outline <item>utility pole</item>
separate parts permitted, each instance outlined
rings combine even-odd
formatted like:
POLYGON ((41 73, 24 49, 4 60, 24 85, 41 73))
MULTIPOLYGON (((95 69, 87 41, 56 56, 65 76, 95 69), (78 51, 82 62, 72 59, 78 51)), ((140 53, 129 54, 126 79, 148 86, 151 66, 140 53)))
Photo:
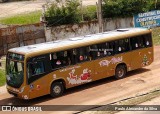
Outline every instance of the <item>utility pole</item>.
POLYGON ((155 10, 157 7, 156 8, 157 5, 157 0, 155 0, 155 10))
POLYGON ((103 32, 103 25, 102 12, 102 0, 98 0, 98 18, 99 28, 99 32, 103 32))
POLYGON ((45 9, 45 5, 46 4, 42 5, 42 17, 41 15, 40 20, 43 24, 46 20, 45 19, 45 11, 46 13, 45 9))
POLYGON ((82 21, 84 21, 83 14, 83 4, 82 0, 80 0, 81 13, 82 19, 81 17, 82 21))

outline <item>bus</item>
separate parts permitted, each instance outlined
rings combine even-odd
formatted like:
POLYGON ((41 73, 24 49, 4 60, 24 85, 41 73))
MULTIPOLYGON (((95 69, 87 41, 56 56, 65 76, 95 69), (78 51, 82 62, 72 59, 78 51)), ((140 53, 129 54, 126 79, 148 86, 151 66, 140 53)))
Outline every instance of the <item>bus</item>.
POLYGON ((125 77, 127 72, 150 65, 153 61, 153 55, 154 55, 152 39, 152 32, 150 29, 142 28, 128 28, 124 29, 119 29, 111 31, 88 35, 72 38, 65 39, 54 41, 31 45, 9 49, 7 53, 6 60, 6 87, 9 93, 19 98, 24 99, 31 99, 45 95, 49 94, 53 97, 57 97, 62 95, 66 89, 98 80, 104 78, 108 77, 113 76, 118 79, 121 79, 125 77))

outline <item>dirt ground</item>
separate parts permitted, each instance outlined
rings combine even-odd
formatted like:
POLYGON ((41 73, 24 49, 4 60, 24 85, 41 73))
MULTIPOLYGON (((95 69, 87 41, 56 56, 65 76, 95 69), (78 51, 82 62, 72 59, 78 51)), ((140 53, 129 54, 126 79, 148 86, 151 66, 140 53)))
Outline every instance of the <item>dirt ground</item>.
MULTIPOLYGON (((0 18, 4 17, 11 16, 18 14, 27 13, 27 12, 31 12, 39 10, 42 10, 42 5, 47 3, 47 1, 50 2, 48 1, 52 2, 54 0, 34 0, 30 1, 26 1, 12 2, 0 3, 0 18)), ((83 5, 95 5, 97 0, 83 0, 83 5)))
MULTIPOLYGON (((159 78, 160 74, 160 46, 156 46, 154 52, 155 50, 155 57, 154 61, 150 66, 133 71, 129 72, 127 77, 123 79, 119 80, 115 80, 115 78, 114 77, 108 78, 88 84, 70 89, 66 91, 65 95, 61 97, 53 99, 49 95, 42 97, 34 99, 28 102, 28 101, 19 100, 19 99, 13 97, 7 93, 3 92, 0 92, 0 105, 9 105, 7 104, 16 105, 66 105, 91 105, 106 104, 121 100, 122 99, 141 94, 155 89, 160 88, 160 82, 159 78)), ((47 114, 52 113, 57 113, 55 114, 62 113, 72 113, 70 112, 44 112, 47 114)))
MULTIPOLYGON (((131 111, 122 111, 115 114, 159 114, 160 112, 158 111, 135 111, 137 112, 131 111)), ((155 98, 150 101, 145 102, 138 105, 152 105, 150 106, 156 105, 160 105, 160 97, 156 97, 158 98, 155 98)))

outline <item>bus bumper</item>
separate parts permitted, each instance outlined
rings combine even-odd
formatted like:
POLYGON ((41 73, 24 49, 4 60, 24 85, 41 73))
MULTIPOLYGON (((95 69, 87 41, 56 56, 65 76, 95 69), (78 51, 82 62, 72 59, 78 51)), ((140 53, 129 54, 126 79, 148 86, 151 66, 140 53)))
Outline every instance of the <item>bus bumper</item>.
POLYGON ((7 85, 6 87, 9 94, 13 95, 15 97, 22 99, 28 100, 29 99, 29 95, 23 93, 26 93, 21 91, 22 88, 18 89, 11 87, 7 85))

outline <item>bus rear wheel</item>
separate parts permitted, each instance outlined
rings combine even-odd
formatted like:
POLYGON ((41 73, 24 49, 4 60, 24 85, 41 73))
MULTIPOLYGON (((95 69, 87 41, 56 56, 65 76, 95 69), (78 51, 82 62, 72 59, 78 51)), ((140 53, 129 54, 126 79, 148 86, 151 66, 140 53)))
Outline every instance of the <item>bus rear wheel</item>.
POLYGON ((58 97, 62 95, 64 91, 64 87, 62 82, 55 82, 51 85, 50 94, 52 97, 58 97))
POLYGON ((126 75, 127 69, 126 71, 126 66, 124 65, 119 65, 116 67, 115 74, 116 79, 121 79, 125 77, 126 75))

